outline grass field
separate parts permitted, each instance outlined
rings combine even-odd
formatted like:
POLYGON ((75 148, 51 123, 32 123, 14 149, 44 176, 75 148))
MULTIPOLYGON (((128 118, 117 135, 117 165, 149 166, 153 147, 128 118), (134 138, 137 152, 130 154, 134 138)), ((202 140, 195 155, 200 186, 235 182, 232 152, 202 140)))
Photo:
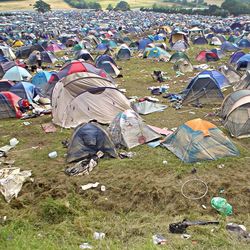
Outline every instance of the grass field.
MULTIPOLYGON (((12 1, 0 2, 0 11, 17 10, 29 10, 34 8, 32 7, 35 2, 35 0, 18 0, 16 1, 12 1)), ((128 0, 127 2, 129 3, 132 8, 145 7, 150 7, 155 3, 160 3, 163 5, 167 5, 171 7, 172 3, 161 3, 161 1, 157 0, 128 0)), ((62 0, 48 0, 44 2, 46 2, 50 4, 52 9, 70 9, 71 7, 66 3, 62 0)), ((114 6, 120 1, 114 0, 98 0, 101 4, 103 8, 106 8, 109 3, 110 3, 114 6)), ((222 0, 208 0, 206 1, 210 4, 215 4, 220 5, 224 1, 222 0)))
MULTIPOLYGON (((19 196, 8 204, 0 196, 0 249, 79 249, 79 245, 84 242, 89 242, 95 249, 130 250, 187 249, 249 249, 247 242, 239 239, 225 230, 226 223, 231 222, 242 223, 250 230, 250 199, 249 190, 250 168, 250 139, 233 140, 241 152, 240 157, 223 159, 210 162, 202 162, 198 164, 184 164, 171 153, 162 147, 153 149, 145 145, 137 147, 131 151, 137 154, 133 159, 113 159, 101 160, 98 165, 89 176, 69 177, 63 173, 66 166, 64 155, 66 151, 62 146, 61 141, 71 136, 72 130, 58 128, 56 133, 45 134, 41 128, 41 124, 51 121, 51 117, 47 115, 42 117, 28 120, 32 125, 24 126, 22 120, 0 120, 0 146, 5 145, 11 138, 16 137, 20 142, 15 149, 10 151, 8 159, 15 160, 14 166, 19 167, 23 170, 32 170, 34 182, 25 183, 19 196), (192 237, 186 241, 179 236, 168 233, 168 224, 179 221, 185 218, 196 220, 219 220, 221 225, 217 227, 211 226, 192 227, 187 231, 192 237), (209 189, 207 194, 203 199, 195 201, 188 200, 182 196, 180 190, 186 179, 199 178, 206 182, 209 189), (218 214, 210 205, 211 198, 218 195, 226 198, 233 206, 234 214, 226 218, 218 214), (97 181, 106 186, 106 191, 102 192, 98 189, 80 191, 80 185, 97 181), (167 241, 165 246, 157 247, 152 244, 152 235, 160 233, 166 237, 167 241), (106 238, 101 241, 93 240, 94 231, 106 233, 106 238), (56 150, 59 156, 55 159, 48 159, 48 153, 56 150), (198 169, 196 174, 190 173, 193 168, 198 169), (225 164, 223 169, 218 168, 218 164, 225 164), (164 160, 168 161, 167 165, 162 164, 164 160), (208 209, 203 209, 201 205, 205 205, 208 209), (7 216, 7 220, 3 221, 3 216, 7 216), (223 193, 219 193, 221 189, 225 189, 223 193)), ((127 96, 133 95, 144 96, 150 94, 146 88, 156 84, 149 74, 154 70, 163 70, 173 79, 167 82, 170 86, 170 92, 180 91, 187 85, 188 81, 195 73, 190 73, 177 79, 171 63, 161 63, 135 57, 129 61, 117 62, 122 68, 123 78, 118 79, 119 86, 127 89, 127 96)), ((188 120, 198 117, 202 118, 208 113, 214 111, 214 106, 197 109, 189 107, 185 107, 180 110, 176 110, 164 99, 160 97, 161 101, 169 106, 164 112, 151 114, 143 117, 147 123, 155 126, 172 128, 180 125, 188 120), (189 114, 190 108, 195 114, 189 114)), ((187 53, 194 63, 194 57, 203 47, 192 47, 187 53)), ((213 116, 208 119, 223 129, 217 117, 213 116)), ((228 57, 221 61, 209 65, 215 67, 226 61, 228 57)), ((190 193, 197 191, 197 187, 190 187, 190 193)))

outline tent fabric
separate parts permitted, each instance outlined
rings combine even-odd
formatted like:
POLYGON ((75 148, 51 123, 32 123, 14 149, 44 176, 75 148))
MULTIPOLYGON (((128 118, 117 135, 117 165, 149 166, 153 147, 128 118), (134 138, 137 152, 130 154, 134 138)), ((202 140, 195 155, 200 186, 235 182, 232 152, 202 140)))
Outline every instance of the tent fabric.
POLYGON ((237 62, 241 57, 245 55, 246 54, 242 51, 237 51, 235 52, 230 56, 229 63, 233 64, 237 63, 237 62))
POLYGON ((231 43, 227 41, 226 41, 224 42, 223 42, 221 46, 221 50, 226 52, 235 51, 239 50, 239 47, 235 44, 231 43))
POLYGON ((18 66, 15 66, 6 71, 3 77, 3 79, 7 79, 13 81, 20 81, 27 80, 31 79, 31 75, 30 74, 27 70, 23 68, 18 66))
POLYGON ((224 127, 229 130, 230 134, 234 137, 240 138, 249 137, 250 135, 250 90, 241 90, 234 92, 229 95, 224 102, 221 109, 221 113, 224 118, 223 123, 224 127))
POLYGON ((165 105, 164 105, 157 103, 149 101, 144 101, 142 102, 134 103, 133 105, 133 109, 138 113, 144 115, 145 115, 156 112, 161 112, 168 107, 165 105))
POLYGON ((211 42, 210 43, 211 45, 220 46, 222 45, 222 43, 220 39, 217 37, 215 36, 211 38, 211 42))
POLYGON ((222 65, 219 69, 219 70, 228 80, 230 84, 238 83, 240 80, 240 76, 231 66, 227 65, 222 65))
POLYGON ((2 79, 1 81, 0 79, 0 92, 3 91, 9 91, 9 89, 15 84, 13 82, 6 80, 2 79))
POLYGON ((193 78, 186 89, 183 93, 183 102, 182 102, 184 105, 189 104, 214 104, 221 103, 223 99, 224 98, 219 85, 215 79, 210 75, 212 74, 200 74, 193 78))
POLYGON ((77 51, 75 55, 75 58, 78 59, 82 59, 86 61, 89 61, 94 62, 94 59, 90 53, 86 50, 82 49, 82 50, 77 51))
POLYGON ((131 58, 131 52, 129 48, 120 48, 118 52, 117 53, 116 58, 119 60, 127 60, 131 58))
POLYGON ((231 156, 238 156, 239 154, 237 149, 229 139, 229 138, 224 135, 222 131, 218 129, 215 125, 211 124, 210 122, 199 119, 195 119, 184 124, 179 127, 173 134, 166 138, 165 142, 163 142, 163 146, 165 147, 173 153, 179 158, 186 163, 190 163, 207 160, 215 160, 226 157, 231 156))
POLYGON ((15 94, 21 98, 24 99, 26 99, 30 102, 28 103, 32 103, 34 98, 38 95, 40 94, 40 90, 37 88, 32 84, 28 82, 21 82, 17 83, 9 89, 9 91, 15 94))
POLYGON ((171 49, 171 50, 180 51, 184 51, 188 48, 188 44, 184 41, 183 40, 179 40, 172 44, 171 49))
POLYGON ((236 44, 238 45, 240 49, 250 48, 250 41, 249 40, 245 38, 246 39, 242 39, 236 44))
POLYGON ((237 66, 237 70, 244 69, 246 69, 250 63, 250 54, 246 54, 244 55, 238 59, 236 64, 237 66))
POLYGON ((190 61, 185 59, 178 59, 180 60, 176 61, 173 67, 173 68, 175 71, 179 71, 183 73, 192 72, 193 72, 193 67, 190 61))
POLYGON ((113 85, 113 83, 106 79, 91 73, 75 73, 64 78, 56 84, 52 94, 52 108, 53 122, 58 125, 66 128, 75 127, 84 122, 88 122, 92 120, 96 120, 101 123, 107 124, 111 122, 117 113, 130 108, 130 104, 126 97, 113 85))
POLYGON ((40 92, 44 92, 45 89, 53 73, 52 72, 44 71, 39 71, 41 72, 37 72, 36 75, 33 76, 32 80, 32 84, 34 85, 42 91, 40 92))
POLYGON ((161 136, 144 123, 142 119, 135 111, 129 109, 124 111, 117 114, 117 115, 109 126, 108 131, 110 132, 112 140, 117 147, 133 148, 139 145, 144 144, 150 141, 160 138, 161 136))
POLYGON ((219 58, 217 54, 213 52, 204 50, 205 51, 202 51, 197 55, 196 60, 202 62, 217 61, 219 60, 219 58))
POLYGON ((234 91, 235 90, 246 89, 250 89, 250 70, 247 70, 240 80, 239 81, 238 83, 233 86, 234 91))
POLYGON ((108 74, 113 77, 116 77, 120 75, 120 71, 115 64, 114 64, 109 61, 103 61, 99 66, 99 68, 103 70, 108 74))
POLYGON ((104 153, 104 156, 107 156, 116 158, 117 154, 113 143, 108 132, 101 127, 98 123, 92 122, 90 123, 82 124, 75 128, 74 132, 69 143, 67 154, 67 162, 72 163, 70 162, 80 161, 84 159, 89 158, 96 156, 97 152, 100 151, 104 153))
POLYGON ((143 54, 143 58, 164 58, 169 59, 171 56, 168 52, 158 47, 153 47, 155 48, 149 48, 145 49, 145 50, 143 54))
POLYGON ((22 115, 21 111, 18 108, 18 103, 21 99, 21 98, 13 93, 6 91, 2 91, 4 92, 0 92, 0 119, 11 118, 20 118, 22 115))
POLYGON ((174 63, 180 59, 184 59, 189 61, 189 60, 188 56, 183 52, 180 51, 176 52, 171 56, 169 61, 173 63, 174 63))
POLYGON ((193 41, 194 46, 195 45, 201 45, 208 44, 208 42, 206 38, 204 37, 199 37, 197 38, 193 41))

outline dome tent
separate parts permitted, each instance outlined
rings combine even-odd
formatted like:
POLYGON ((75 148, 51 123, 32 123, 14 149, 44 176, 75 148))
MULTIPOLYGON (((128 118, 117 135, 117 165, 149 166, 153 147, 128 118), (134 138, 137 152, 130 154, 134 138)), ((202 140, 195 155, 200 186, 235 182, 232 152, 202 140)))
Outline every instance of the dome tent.
POLYGON ((165 147, 173 153, 185 163, 189 163, 201 161, 206 160, 215 160, 226 157, 231 156, 238 156, 239 154, 237 149, 229 139, 223 133, 220 129, 213 124, 207 121, 200 119, 195 119, 187 122, 179 127, 173 134, 166 138, 165 142, 163 142, 163 146, 165 147))
POLYGON ((235 137, 240 138, 249 137, 250 135, 250 90, 239 90, 235 92, 232 93, 226 97, 222 105, 221 110, 221 114, 224 118, 223 123, 224 127, 229 130, 230 134, 235 137))
POLYGON ((122 112, 118 113, 110 125, 108 129, 111 135, 112 140, 116 146, 116 147, 120 147, 122 146, 129 149, 148 142, 161 137, 161 136, 154 131, 148 126, 144 123, 141 117, 134 111, 130 109, 129 109, 122 112))
POLYGON ((69 75, 58 82, 54 88, 52 95, 52 108, 53 122, 58 125, 66 128, 75 127, 84 122, 88 122, 92 120, 96 120, 101 123, 110 123, 118 112, 125 110, 130 108, 130 104, 126 97, 117 89, 115 87, 112 82, 95 74, 82 72, 69 75))
POLYGON ((75 128, 74 132, 69 143, 67 154, 67 162, 72 163, 70 162, 80 161, 86 158, 94 157, 99 151, 103 152, 105 156, 118 157, 116 152, 115 147, 107 131, 102 128, 98 123, 92 122, 90 123, 82 124, 75 128))

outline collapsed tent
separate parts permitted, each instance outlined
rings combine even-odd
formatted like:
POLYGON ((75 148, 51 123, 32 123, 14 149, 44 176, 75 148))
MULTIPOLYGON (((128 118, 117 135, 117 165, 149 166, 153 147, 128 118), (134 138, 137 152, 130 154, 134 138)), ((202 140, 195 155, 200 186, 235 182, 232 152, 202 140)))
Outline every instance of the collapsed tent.
POLYGON ((223 96, 220 85, 223 86, 225 77, 223 78, 218 77, 218 81, 213 77, 213 73, 209 71, 204 71, 192 79, 187 87, 183 92, 184 96, 183 97, 183 105, 190 104, 198 105, 203 104, 216 104, 221 103, 224 97, 223 96))
POLYGON ((228 129, 231 135, 238 138, 249 137, 250 135, 250 90, 239 90, 237 91, 232 93, 226 97, 222 104, 221 111, 221 115, 223 119, 223 123, 226 129, 228 129))
POLYGON ((235 84, 233 88, 235 90, 246 89, 250 89, 250 70, 247 70, 240 80, 239 80, 238 84, 235 84))
POLYGON ((117 147, 119 147, 132 148, 137 146, 159 138, 161 136, 158 134, 143 122, 142 118, 134 111, 130 109, 119 113, 114 119, 110 125, 108 129, 111 135, 112 140, 116 146, 117 147))
POLYGON ((80 161, 84 159, 94 157, 100 150, 105 156, 114 157, 118 157, 116 152, 115 147, 107 131, 101 127, 98 123, 92 122, 90 123, 82 124, 77 127, 74 132, 69 143, 67 154, 67 162, 71 163, 72 162, 80 161))
POLYGON ((18 103, 21 99, 21 98, 13 93, 5 91, 4 92, 0 92, 0 119, 9 118, 20 118, 22 115, 21 111, 18 108, 19 104, 18 103))
POLYGON ((189 163, 207 160, 216 160, 220 158, 231 156, 238 156, 239 154, 237 149, 229 139, 223 133, 220 129, 213 124, 207 121, 200 119, 195 119, 187 122, 179 127, 173 134, 166 138, 165 142, 163 142, 163 146, 165 147, 173 153, 179 158, 186 163, 189 163))
POLYGON ((193 72, 193 67, 190 61, 185 59, 178 59, 180 60, 176 61, 173 67, 173 68, 175 71, 179 71, 183 73, 192 72, 193 72))
POLYGON ((161 112, 168 107, 165 105, 164 105, 154 102, 148 101, 144 101, 142 102, 134 103, 133 106, 133 108, 137 113, 145 115, 148 114, 156 112, 161 112))
POLYGON ((58 125, 66 128, 75 127, 84 122, 88 122, 92 120, 96 120, 101 123, 110 123, 118 112, 125 110, 130 108, 130 104, 126 97, 107 79, 101 77, 91 73, 78 73, 72 74, 64 78, 56 84, 52 94, 52 108, 53 122, 58 125))

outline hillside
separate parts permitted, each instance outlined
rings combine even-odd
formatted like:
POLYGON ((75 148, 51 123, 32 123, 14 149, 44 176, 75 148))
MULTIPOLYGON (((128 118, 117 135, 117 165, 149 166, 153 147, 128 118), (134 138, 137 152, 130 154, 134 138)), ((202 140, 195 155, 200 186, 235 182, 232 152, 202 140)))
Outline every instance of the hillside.
MULTIPOLYGON (((0 11, 13 10, 27 10, 32 9, 33 3, 34 5, 35 0, 18 0, 16 1, 0 1, 0 11)), ((162 2, 158 0, 136 0, 138 1, 132 0, 127 0, 131 7, 135 8, 140 7, 148 7, 152 6, 155 2, 162 2)), ((71 7, 66 3, 62 0, 45 0, 46 2, 50 4, 52 9, 70 9, 71 7)), ((96 1, 100 2, 103 8, 106 8, 109 3, 110 3, 114 6, 119 1, 115 0, 98 0, 96 1)), ((222 0, 205 0, 210 4, 215 4, 220 5, 224 1, 222 0)), ((167 5, 173 5, 170 3, 163 3, 167 5)))

